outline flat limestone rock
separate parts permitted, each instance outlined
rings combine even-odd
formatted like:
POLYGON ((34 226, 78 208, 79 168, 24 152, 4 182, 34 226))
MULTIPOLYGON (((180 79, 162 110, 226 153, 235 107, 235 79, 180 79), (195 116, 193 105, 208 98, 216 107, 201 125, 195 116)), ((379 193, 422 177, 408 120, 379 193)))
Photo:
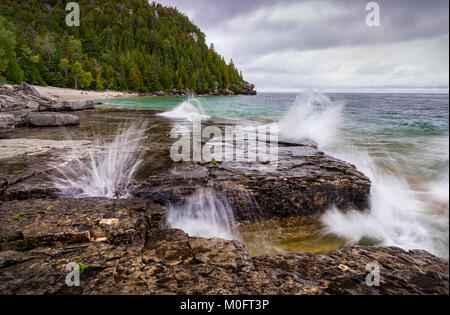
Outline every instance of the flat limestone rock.
POLYGON ((80 140, 70 140, 62 141, 38 139, 17 138, 1 140, 0 149, 0 200, 19 200, 35 198, 55 198, 59 195, 52 178, 60 168, 66 167, 74 157, 85 158, 90 154, 99 150, 98 146, 90 141, 80 140))
POLYGON ((243 245, 239 242, 214 239, 193 238, 178 230, 155 230, 149 232, 145 245, 101 242, 89 242, 38 247, 28 251, 5 250, 0 252, 0 294, 132 294, 149 295, 186 294, 190 295, 209 294, 227 295, 232 294, 258 295, 273 294, 301 294, 318 295, 341 294, 449 294, 448 262, 423 251, 407 251, 392 247, 351 247, 338 251, 330 256, 301 253, 297 254, 267 255, 251 258, 243 245), (87 267, 81 276, 80 287, 69 287, 65 285, 66 265, 71 262, 81 263, 87 267), (377 262, 380 268, 380 286, 366 286, 367 264, 377 262))
POLYGON ((111 243, 136 243, 143 242, 152 220, 152 216, 163 214, 163 207, 153 205, 150 209, 144 201, 131 199, 115 200, 96 198, 72 199, 50 200, 33 199, 21 201, 3 202, 0 206, 0 238, 4 241, 3 245, 4 249, 28 250, 37 247, 64 244, 82 243, 100 241, 111 243))
POLYGON ((39 110, 42 111, 78 111, 83 110, 94 109, 95 108, 94 101, 92 100, 55 100, 51 102, 46 104, 42 104, 39 106, 39 110))
POLYGON ((238 220, 250 220, 316 214, 323 212, 334 205, 343 211, 351 209, 365 211, 368 207, 371 183, 367 177, 356 169, 353 165, 327 155, 320 151, 315 144, 309 141, 299 141, 295 142, 280 142, 279 147, 278 167, 274 170, 268 169, 261 172, 262 163, 247 163, 227 162, 211 164, 178 163, 171 171, 155 176, 150 177, 133 192, 135 196, 163 204, 181 204, 200 187, 207 188, 214 188, 222 198, 227 199, 233 209, 238 220))
POLYGON ((76 126, 80 124, 80 120, 78 116, 69 114, 51 113, 30 113, 27 117, 27 122, 29 126, 34 127, 47 127, 68 126, 76 126))

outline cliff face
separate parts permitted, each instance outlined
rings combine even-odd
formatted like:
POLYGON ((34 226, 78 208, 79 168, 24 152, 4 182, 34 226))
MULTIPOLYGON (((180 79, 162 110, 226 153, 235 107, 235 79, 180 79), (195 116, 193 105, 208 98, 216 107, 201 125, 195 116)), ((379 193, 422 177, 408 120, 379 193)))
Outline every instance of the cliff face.
POLYGON ((248 86, 232 62, 227 62, 212 47, 208 48, 205 41, 205 34, 184 15, 175 9, 154 3, 150 4, 147 0, 129 0, 119 1, 109 0, 93 2, 88 0, 78 1, 81 13, 79 26, 66 26, 65 2, 51 0, 45 1, 32 0, 28 1, 5 0, 0 3, 0 31, 5 39, 2 43, 4 52, 0 56, 0 79, 4 79, 9 83, 20 83, 24 81, 35 84, 97 90, 123 90, 147 93, 182 91, 188 90, 198 94, 218 93, 223 94, 248 93, 248 86))

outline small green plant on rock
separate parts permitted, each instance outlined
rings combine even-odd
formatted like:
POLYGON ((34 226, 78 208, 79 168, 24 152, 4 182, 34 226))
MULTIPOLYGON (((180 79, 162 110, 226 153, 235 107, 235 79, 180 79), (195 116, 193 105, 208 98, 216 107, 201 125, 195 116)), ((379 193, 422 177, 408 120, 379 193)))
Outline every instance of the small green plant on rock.
POLYGON ((24 212, 20 212, 16 214, 13 218, 14 220, 18 220, 20 217, 28 215, 30 213, 24 212))
POLYGON ((80 275, 81 275, 85 272, 84 271, 89 267, 87 266, 82 263, 78 263, 79 271, 80 271, 80 275))

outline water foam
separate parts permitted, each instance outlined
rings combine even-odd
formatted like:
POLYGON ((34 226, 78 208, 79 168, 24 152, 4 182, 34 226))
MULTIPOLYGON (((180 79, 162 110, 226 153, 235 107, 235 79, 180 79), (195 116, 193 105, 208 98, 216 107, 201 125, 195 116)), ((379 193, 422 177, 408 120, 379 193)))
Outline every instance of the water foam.
POLYGON ((372 243, 387 246, 397 246, 407 250, 416 249, 423 249, 443 257, 448 257, 448 223, 448 212, 446 217, 441 214, 436 214, 429 211, 431 205, 422 198, 422 192, 412 189, 407 181, 399 175, 389 174, 378 167, 373 159, 367 153, 355 152, 354 153, 341 155, 339 157, 356 165, 358 169, 371 179, 372 183, 370 206, 370 211, 363 213, 356 211, 344 214, 334 207, 320 218, 324 226, 324 233, 336 235, 345 238, 351 244, 355 244, 364 239, 369 239, 372 243))
POLYGON ((339 129, 342 117, 343 104, 333 103, 328 97, 323 94, 312 91, 307 91, 297 96, 293 105, 282 119, 278 122, 279 136, 290 139, 297 139, 306 138, 314 140, 322 147, 326 147, 335 142, 339 135, 339 129))
POLYGON ((430 185, 427 189, 420 191, 413 189, 401 172, 401 168, 397 161, 386 152, 382 161, 377 161, 366 152, 354 148, 348 145, 338 136, 340 127, 343 104, 334 104, 325 95, 309 92, 298 96, 293 106, 279 122, 281 135, 290 138, 309 138, 315 140, 321 148, 331 155, 356 165, 359 170, 369 177, 372 182, 370 205, 370 211, 363 213, 355 211, 344 214, 334 207, 325 213, 321 219, 324 227, 323 234, 332 234, 345 239, 352 245, 363 240, 369 240, 373 244, 388 246, 396 246, 406 249, 423 249, 440 256, 449 257, 449 250, 448 189, 448 176, 442 180, 430 185), (445 214, 433 212, 433 201, 444 202, 447 210, 445 214), (425 199, 424 195, 433 196, 425 199))
POLYGON ((108 144, 102 144, 99 139, 97 141, 100 148, 99 152, 94 153, 90 153, 88 159, 81 159, 77 156, 73 157, 66 167, 58 169, 59 176, 54 176, 53 181, 60 194, 66 197, 79 198, 92 197, 123 198, 127 196, 129 186, 138 168, 142 162, 142 157, 145 151, 140 145, 144 138, 144 134, 146 129, 146 123, 141 124, 131 123, 128 127, 123 126, 119 127, 119 131, 112 142, 108 144))
POLYGON ((200 101, 194 97, 190 97, 189 99, 184 101, 179 105, 170 111, 158 114, 158 115, 169 118, 173 119, 182 120, 193 121, 206 120, 210 118, 204 111, 200 101))
POLYGON ((178 206, 169 206, 166 210, 166 216, 169 227, 182 230, 191 236, 199 237, 212 238, 216 237, 230 240, 239 239, 239 234, 237 230, 235 218, 233 212, 226 199, 218 197, 214 190, 208 189, 199 189, 194 195, 190 196, 188 200, 182 205, 178 206))

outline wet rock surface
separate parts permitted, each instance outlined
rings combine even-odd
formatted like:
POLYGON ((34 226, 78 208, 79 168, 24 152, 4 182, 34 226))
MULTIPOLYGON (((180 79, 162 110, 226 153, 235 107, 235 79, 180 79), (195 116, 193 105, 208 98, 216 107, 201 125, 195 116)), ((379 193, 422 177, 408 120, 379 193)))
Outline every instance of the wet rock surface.
POLYGON ((315 255, 306 253, 250 256, 247 249, 241 242, 191 237, 179 230, 163 230, 165 205, 182 203, 200 187, 215 189, 220 198, 226 198, 240 221, 288 216, 316 215, 334 203, 343 209, 352 208, 364 210, 367 206, 371 181, 349 164, 325 155, 311 142, 280 142, 278 170, 261 172, 260 165, 236 163, 172 163, 169 152, 173 140, 168 136, 171 128, 168 121, 149 112, 121 111, 78 111, 81 123, 79 127, 55 128, 18 128, 9 134, 12 139, 2 140, 0 153, 10 154, 0 158, 0 294, 448 294, 448 262, 423 251, 407 252, 397 248, 377 247, 349 247, 328 255, 315 255), (67 165, 70 154, 87 154, 92 148, 92 130, 111 141, 122 123, 131 119, 148 121, 147 137, 143 145, 148 148, 132 190, 133 198, 113 200, 100 198, 60 199, 50 177, 55 175, 55 167, 67 165), (66 282, 66 266, 70 261, 88 266, 81 276, 81 287, 67 287, 66 282), (379 263, 381 276, 380 287, 368 287, 365 282, 367 274, 366 265, 372 262, 379 263), (58 146, 51 141, 69 141, 58 146))
MULTIPOLYGON (((135 197, 163 205, 182 203, 199 188, 211 188, 216 190, 220 196, 228 200, 238 220, 247 221, 277 217, 317 214, 334 205, 341 209, 357 209, 363 211, 367 209, 370 189, 370 181, 352 165, 324 154, 311 141, 280 142, 278 150, 278 165, 276 169, 266 169, 266 163, 242 163, 238 162, 208 163, 173 163, 170 157, 170 148, 174 141, 169 136, 170 126, 166 119, 143 112, 112 111, 84 113, 77 113, 82 117, 80 129, 70 133, 70 138, 86 139, 87 131, 96 125, 110 126, 100 132, 110 138, 115 135, 117 126, 131 118, 138 120, 148 120, 149 128, 145 145, 148 151, 130 193, 135 197)), ((32 178, 33 168, 37 168, 35 175, 42 176, 43 165, 55 164, 55 161, 63 162, 61 149, 50 153, 32 157, 18 155, 12 159, 18 160, 16 164, 26 164, 21 169, 30 169, 25 172, 15 172, 9 178, 8 188, 3 187, 10 193, 3 193, 3 200, 34 198, 42 198, 48 191, 48 197, 55 198, 55 192, 47 178, 32 178)), ((11 164, 10 160, 0 163, 0 178, 11 169, 1 164, 11 164)), ((43 132, 33 131, 36 136, 54 137, 43 132)), ((68 144, 67 158, 74 154, 68 144)))
MULTIPOLYGON (((12 138, 0 140, 0 200, 21 200, 35 198, 55 198, 58 196, 51 177, 57 173, 59 168, 67 167, 72 157, 86 158, 91 152, 98 151, 98 147, 92 142, 83 140, 61 140, 61 141, 41 139, 12 138)), ((38 134, 37 130, 42 131, 44 129, 35 129, 29 128, 30 132, 38 134)), ((48 128, 49 132, 54 133, 54 128, 48 128)))
POLYGON ((27 116, 27 122, 30 126, 35 127, 61 126, 70 126, 79 125, 80 121, 78 116, 69 114, 51 113, 34 113, 27 116))
POLYGON ((107 142, 111 142, 117 133, 117 128, 124 126, 124 122, 135 121, 148 121, 148 130, 144 146, 147 150, 144 157, 144 161, 137 175, 137 179, 144 179, 150 175, 157 174, 171 167, 171 160, 169 154, 171 140, 169 136, 170 126, 163 120, 148 113, 113 111, 108 110, 97 112, 92 111, 76 112, 80 119, 80 125, 75 127, 23 128, 16 128, 14 132, 8 134, 9 139, 3 139, 0 143, 0 200, 9 200, 39 198, 58 198, 58 192, 52 181, 51 176, 58 176, 59 169, 69 166, 75 156, 82 160, 89 158, 89 154, 93 152, 97 153, 104 148, 97 143, 95 135, 99 135, 107 142))
POLYGON ((49 200, 34 199, 29 201, 19 201, 5 202, 0 205, 0 234, 3 241, 3 249, 29 250, 38 247, 53 245, 102 241, 118 244, 135 243, 143 243, 146 237, 146 233, 153 218, 157 215, 162 216, 164 211, 163 207, 156 205, 148 205, 142 200, 127 199, 123 200, 112 200, 97 198, 89 199, 71 199, 49 200))
POLYGON ((246 163, 228 162, 213 164, 180 163, 168 172, 150 177, 132 193, 136 196, 154 202, 165 204, 170 203, 175 204, 182 203, 186 197, 200 187, 208 187, 213 188, 226 198, 232 207, 238 220, 251 220, 314 214, 319 213, 334 205, 343 210, 348 209, 357 209, 363 211, 368 208, 368 200, 370 192, 370 180, 357 170, 354 166, 324 154, 312 143, 308 141, 291 143, 280 143, 279 152, 278 167, 273 170, 260 170, 264 163, 246 163))
MULTIPOLYGON (((64 230, 73 231, 74 226, 63 225, 55 229, 53 224, 47 233, 41 232, 41 239, 46 233, 49 246, 34 247, 30 250, 6 249, 0 252, 0 294, 7 294, 236 294, 444 294, 448 294, 448 262, 421 251, 407 252, 397 248, 353 247, 341 250, 330 256, 306 254, 267 255, 251 258, 246 249, 240 242, 190 237, 180 230, 160 230, 120 216, 120 211, 134 210, 115 210, 114 216, 119 217, 119 228, 108 230, 119 231, 131 231, 116 239, 93 240, 87 236, 63 239, 54 237, 64 230), (80 287, 68 287, 65 282, 67 272, 65 268, 71 262, 87 266, 81 277, 80 287), (380 286, 366 286, 366 264, 376 262, 380 265, 380 286), (146 239, 142 243, 142 238, 133 236, 146 234, 146 239), (126 219, 123 224, 120 219, 126 219)), ((86 222, 91 227, 102 228, 102 221, 114 224, 111 217, 104 214, 86 222)), ((3 247, 9 247, 8 242, 3 241, 3 247)), ((141 209, 141 215, 150 213, 141 209)), ((17 241, 13 241, 11 247, 17 246, 17 241)), ((23 223, 24 232, 28 225, 23 223)), ((24 216, 17 220, 26 220, 24 216)))

